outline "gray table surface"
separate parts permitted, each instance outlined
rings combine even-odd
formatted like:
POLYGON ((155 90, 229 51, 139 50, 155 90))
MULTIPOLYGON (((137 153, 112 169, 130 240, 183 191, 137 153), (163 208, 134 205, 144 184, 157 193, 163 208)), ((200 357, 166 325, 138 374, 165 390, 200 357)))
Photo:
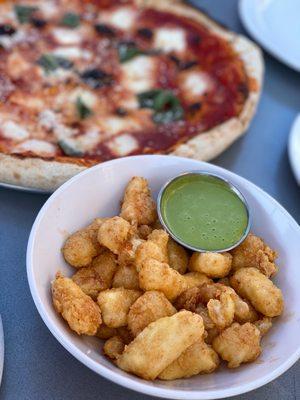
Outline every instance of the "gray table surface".
MULTIPOLYGON (((25 264, 26 247, 30 229, 39 210, 48 196, 0 189, 0 311, 3 319, 6 347, 4 372, 0 395, 1 400, 71 400, 114 399, 146 400, 150 397, 127 390, 98 376, 80 363, 63 348, 50 333, 39 316, 32 300, 27 282, 25 264)), ((214 162, 251 180, 277 199, 294 217, 299 223, 300 220, 300 191, 292 175, 288 161, 286 148, 288 134, 293 120, 300 109, 300 75, 281 64, 265 53, 266 70, 264 90, 258 111, 247 134, 214 162)), ((300 373, 300 361, 282 376, 275 381, 253 392, 235 397, 241 400, 285 400, 300 399, 300 380, 296 378, 300 373)), ((245 33, 238 18, 236 0, 201 0, 193 2, 205 9, 220 21, 235 31, 245 33)))

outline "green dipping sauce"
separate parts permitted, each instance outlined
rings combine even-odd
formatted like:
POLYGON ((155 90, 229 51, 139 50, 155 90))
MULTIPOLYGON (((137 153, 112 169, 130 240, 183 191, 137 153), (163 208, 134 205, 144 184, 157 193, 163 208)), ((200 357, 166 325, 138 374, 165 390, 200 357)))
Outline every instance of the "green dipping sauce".
POLYGON ((239 242, 245 234, 248 226, 249 218, 247 209, 243 201, 233 189, 226 182, 219 178, 209 175, 189 173, 178 177, 169 183, 162 194, 160 205, 161 216, 168 230, 180 241, 190 247, 200 250, 207 251, 216 251, 230 248, 239 242))

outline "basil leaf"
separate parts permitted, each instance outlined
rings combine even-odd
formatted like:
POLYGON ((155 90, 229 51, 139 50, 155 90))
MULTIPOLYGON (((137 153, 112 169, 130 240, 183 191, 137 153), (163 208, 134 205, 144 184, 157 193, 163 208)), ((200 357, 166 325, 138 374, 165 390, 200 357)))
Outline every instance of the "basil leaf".
POLYGON ((37 12, 37 7, 32 6, 20 5, 15 5, 14 8, 14 10, 18 20, 21 24, 29 22, 32 15, 36 10, 37 12))
POLYGON ((139 104, 141 108, 153 108, 154 106, 154 101, 156 97, 161 91, 161 89, 155 89, 151 90, 138 94, 138 98, 139 104))
POLYGON ((78 157, 82 157, 84 153, 81 151, 75 148, 76 147, 69 142, 68 142, 62 139, 63 140, 59 140, 58 143, 59 146, 66 155, 71 156, 78 157))
POLYGON ((78 115, 80 119, 84 119, 92 115, 92 110, 85 104, 81 98, 82 97, 78 97, 76 101, 76 107, 78 115))
POLYGON ((57 56, 50 54, 44 54, 38 59, 37 63, 41 66, 42 66, 46 73, 50 73, 60 67, 64 69, 68 69, 72 67, 73 66, 73 62, 63 57, 57 56))
POLYGON ((153 116, 153 121, 157 123, 158 124, 164 124, 173 122, 182 119, 184 115, 183 110, 181 106, 176 106, 167 111, 155 112, 153 116))
POLYGON ((61 20, 61 24, 68 27, 73 28, 75 28, 79 26, 80 24, 80 19, 79 15, 71 12, 67 12, 69 13, 65 13, 61 20))
POLYGON ((164 123, 162 124, 168 123, 182 119, 184 115, 183 109, 178 98, 170 91, 166 90, 158 89, 153 90, 141 93, 138 96, 140 107, 145 108, 150 108, 154 110, 153 121, 159 124, 164 123))
POLYGON ((119 59, 121 63, 127 62, 128 61, 137 56, 145 53, 142 51, 137 47, 134 44, 130 43, 122 42, 124 43, 120 43, 118 47, 119 59))

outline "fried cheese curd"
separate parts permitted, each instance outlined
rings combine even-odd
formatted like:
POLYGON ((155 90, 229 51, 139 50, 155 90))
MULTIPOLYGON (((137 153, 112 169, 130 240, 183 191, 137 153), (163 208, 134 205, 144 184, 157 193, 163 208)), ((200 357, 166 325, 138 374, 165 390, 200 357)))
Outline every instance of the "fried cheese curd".
POLYGON ((241 244, 231 251, 232 257, 232 270, 236 271, 241 268, 250 267, 256 268, 262 273, 268 277, 272 277, 276 274, 278 269, 274 262, 277 257, 277 253, 268 246, 262 239, 257 236, 253 234, 249 234, 245 240, 241 244))
POLYGON ((72 330, 78 334, 92 335, 99 339, 99 349, 102 340, 102 353, 121 369, 147 380, 173 380, 215 372, 224 360, 229 368, 237 368, 240 364, 254 361, 262 353, 261 338, 269 332, 277 317, 282 313, 284 304, 282 293, 270 279, 278 269, 274 262, 277 255, 261 238, 251 234, 238 246, 229 252, 219 253, 192 253, 173 240, 163 228, 157 219, 156 206, 145 178, 133 177, 128 184, 121 205, 120 215, 96 219, 89 225, 71 235, 66 241, 62 250, 65 261, 76 270, 69 279, 58 273, 52 284, 52 296, 55 309, 67 322, 72 330))
POLYGON ((156 205, 152 198, 148 183, 146 179, 141 177, 133 177, 128 184, 126 188, 124 198, 122 203, 120 216, 131 223, 139 225, 151 225, 157 220, 156 205))
POLYGON ((91 224, 69 236, 64 245, 62 251, 64 257, 67 263, 76 268, 84 267, 89 265, 92 262, 93 258, 97 256, 101 250, 101 246, 97 239, 98 231, 101 225, 105 222, 106 218, 96 218, 91 224))
POLYGON ((52 296, 54 308, 67 322, 72 330, 76 332, 79 335, 83 334, 92 336, 96 334, 98 328, 102 322, 100 309, 96 303, 87 295, 81 290, 79 286, 70 279, 65 277, 61 274, 57 272, 55 279, 52 283, 52 296))

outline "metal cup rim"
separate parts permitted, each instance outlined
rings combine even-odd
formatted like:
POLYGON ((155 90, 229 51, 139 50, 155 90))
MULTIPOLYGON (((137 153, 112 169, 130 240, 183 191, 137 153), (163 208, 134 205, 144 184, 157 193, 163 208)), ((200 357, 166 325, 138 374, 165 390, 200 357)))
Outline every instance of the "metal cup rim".
POLYGON ((175 177, 169 179, 161 188, 158 194, 157 201, 157 211, 160 222, 164 228, 173 239, 178 243, 184 247, 190 250, 202 253, 209 252, 220 253, 232 250, 233 249, 243 242, 248 235, 250 230, 251 224, 251 219, 250 208, 246 199, 242 192, 231 182, 227 179, 223 177, 218 174, 209 172, 204 170, 196 170, 192 171, 188 171, 175 176, 175 177), (230 189, 236 194, 243 203, 246 209, 248 222, 244 233, 238 241, 230 247, 214 250, 213 251, 195 247, 188 244, 184 242, 173 233, 165 222, 162 216, 161 209, 161 202, 164 192, 169 185, 173 182, 187 175, 194 175, 211 176, 218 179, 223 182, 227 184, 230 189))

